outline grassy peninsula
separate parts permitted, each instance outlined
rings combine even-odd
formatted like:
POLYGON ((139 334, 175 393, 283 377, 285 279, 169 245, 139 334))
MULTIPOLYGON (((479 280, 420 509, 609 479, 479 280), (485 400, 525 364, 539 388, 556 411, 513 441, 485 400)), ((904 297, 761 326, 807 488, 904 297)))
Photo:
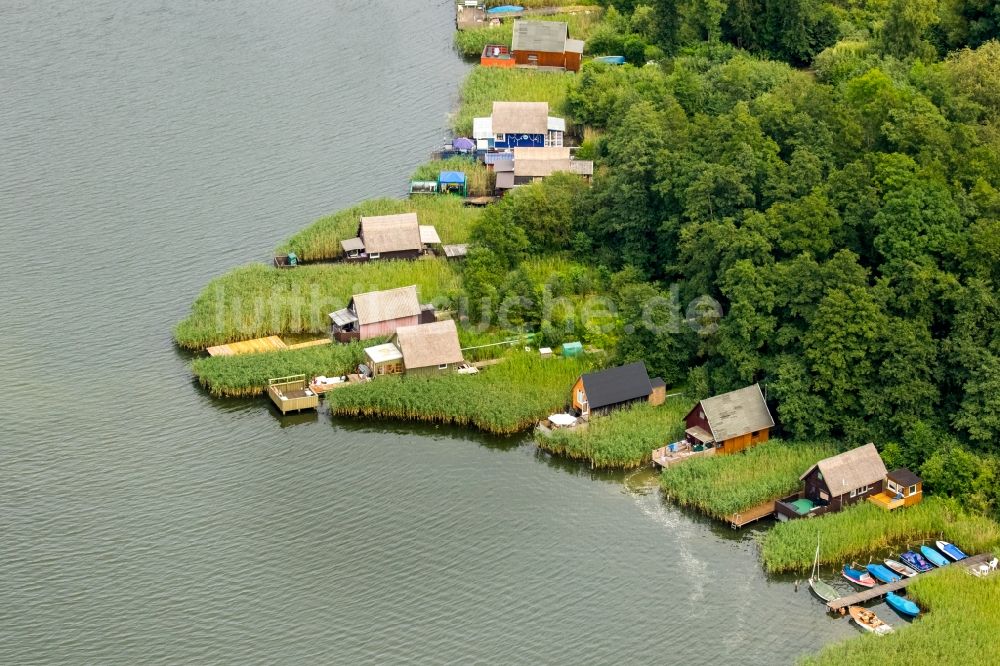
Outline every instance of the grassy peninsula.
POLYGON ((672 398, 663 405, 655 407, 648 404, 641 404, 600 417, 595 417, 586 426, 572 429, 556 429, 549 435, 537 435, 535 441, 539 447, 553 453, 588 462, 595 468, 634 468, 649 462, 651 451, 669 441, 674 441, 684 434, 683 417, 690 408, 685 399, 672 398))
POLYGON ((790 494, 800 488, 799 476, 815 462, 836 453, 836 446, 826 443, 790 442, 772 440, 739 454, 698 458, 663 470, 660 476, 660 484, 666 496, 682 505, 695 508, 717 519, 724 519, 729 515, 747 510, 768 501, 790 494))
POLYGON ((968 553, 978 553, 1000 548, 1000 525, 988 517, 967 512, 956 502, 937 497, 927 497, 920 504, 890 512, 866 502, 844 510, 815 518, 778 523, 764 536, 761 546, 761 554, 764 566, 769 572, 805 572, 812 566, 818 534, 821 547, 820 561, 824 564, 838 565, 856 560, 864 561, 910 545, 942 538, 956 544, 968 553))
POLYGON ((332 413, 337 415, 412 420, 469 425, 493 434, 506 435, 525 430, 550 413, 563 407, 567 403, 568 388, 579 375, 590 368, 588 359, 540 358, 537 353, 511 352, 500 364, 484 368, 477 375, 386 376, 366 384, 328 393, 326 399, 332 413))

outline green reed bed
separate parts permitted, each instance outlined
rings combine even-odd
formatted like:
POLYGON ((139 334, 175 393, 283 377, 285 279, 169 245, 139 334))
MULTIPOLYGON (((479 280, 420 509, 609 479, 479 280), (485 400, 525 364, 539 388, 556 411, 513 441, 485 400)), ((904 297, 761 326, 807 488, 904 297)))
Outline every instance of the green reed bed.
POLYGON ((435 226, 443 244, 462 243, 467 240, 469 228, 482 212, 478 209, 464 206, 460 197, 450 196, 422 196, 405 200, 389 199, 368 200, 358 205, 319 219, 295 234, 276 249, 279 254, 296 253, 302 261, 322 261, 340 258, 343 254, 340 241, 355 236, 361 217, 416 212, 421 224, 435 226))
MULTIPOLYGON (((481 162, 463 157, 454 157, 443 160, 434 160, 418 167, 412 176, 410 180, 421 181, 436 181, 441 171, 458 171, 466 173, 468 196, 485 196, 490 195, 494 192, 495 180, 495 174, 481 162)), ((425 199, 437 197, 449 197, 458 202, 462 201, 456 197, 448 195, 419 195, 419 198, 425 199)), ((423 202, 417 202, 419 206, 423 202)))
POLYGON ((236 268, 210 282, 197 297, 188 316, 177 325, 174 331, 175 340, 182 348, 198 350, 214 345, 272 335, 297 334, 327 334, 329 324, 328 313, 344 307, 352 294, 416 284, 421 301, 430 302, 457 293, 460 283, 453 266, 445 260, 428 258, 414 261, 384 261, 359 264, 332 264, 305 266, 292 269, 277 269, 261 264, 252 264, 236 268))
POLYGON ((846 664, 904 664, 908 666, 940 666, 944 664, 970 664, 982 665, 999 663, 997 639, 1000 634, 1000 572, 983 579, 969 575, 961 566, 951 566, 929 575, 921 575, 905 592, 925 611, 912 625, 890 621, 896 625, 896 633, 882 637, 865 635, 827 646, 817 655, 804 658, 800 663, 804 666, 842 666, 846 664))
POLYGON ((836 453, 836 447, 826 443, 786 442, 779 440, 772 440, 741 453, 698 458, 664 469, 660 478, 660 485, 669 498, 685 506, 695 508, 715 518, 722 519, 732 514, 741 512, 796 491, 800 486, 799 476, 814 463, 836 453))
MULTIPOLYGON (((506 22, 498 26, 487 26, 482 28, 456 31, 454 41, 455 47, 464 58, 479 58, 486 45, 504 45, 508 47, 512 46, 513 22, 506 22)), ((596 7, 588 13, 563 13, 552 15, 531 15, 524 17, 524 20, 562 21, 568 23, 570 36, 575 39, 587 40, 601 22, 602 9, 596 7)), ((573 4, 587 4, 585 3, 569 3, 573 4)))
POLYGON ((683 417, 691 407, 686 401, 675 398, 656 408, 648 404, 641 404, 603 416, 595 416, 585 428, 571 429, 556 429, 549 435, 536 435, 536 442, 541 448, 556 454, 587 461, 595 468, 635 468, 650 461, 651 451, 682 435, 684 428, 683 417))
POLYGON ((569 86, 574 79, 574 73, 541 72, 524 69, 504 69, 484 67, 475 67, 464 82, 460 93, 461 105, 453 123, 456 134, 467 136, 471 134, 473 118, 489 116, 492 112, 493 101, 548 102, 551 115, 566 117, 565 104, 569 86))
POLYGON ((232 356, 207 357, 196 359, 192 365, 193 372, 201 384, 215 397, 252 397, 265 392, 268 379, 304 373, 309 378, 319 375, 340 376, 353 371, 363 360, 363 347, 382 341, 369 341, 364 343, 336 344, 273 352, 232 356))
POLYGON ((926 497, 920 504, 888 512, 866 501, 841 511, 810 519, 803 519, 780 523, 767 533, 762 542, 761 552, 765 568, 771 572, 806 572, 813 563, 818 534, 820 539, 821 563, 836 565, 882 555, 892 549, 898 549, 927 540, 943 539, 954 543, 970 555, 1000 547, 1000 525, 989 518, 964 512, 955 502, 936 497, 926 497))
POLYGON ((565 405, 572 382, 589 366, 585 359, 540 358, 537 353, 513 352, 500 364, 482 369, 478 375, 460 375, 453 373, 426 376, 416 375, 380 377, 369 383, 328 393, 327 400, 332 413, 337 415, 400 419, 469 425, 494 434, 507 435, 528 429, 543 417, 565 405))

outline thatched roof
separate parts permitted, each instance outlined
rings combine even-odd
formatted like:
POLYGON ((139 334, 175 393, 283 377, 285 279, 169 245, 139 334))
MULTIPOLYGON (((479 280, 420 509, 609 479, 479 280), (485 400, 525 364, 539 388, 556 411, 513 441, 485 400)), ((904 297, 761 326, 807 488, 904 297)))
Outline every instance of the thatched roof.
POLYGON ((437 366, 447 364, 461 363, 464 359, 461 350, 455 322, 449 319, 432 323, 397 328, 394 341, 402 353, 404 366, 408 370, 437 366))
POLYGON ((515 20, 513 31, 512 51, 533 51, 553 53, 563 53, 566 49, 566 44, 568 37, 568 26, 566 22, 550 21, 535 21, 515 20))
POLYGON ((887 470, 874 444, 871 443, 820 461, 807 470, 799 479, 804 479, 817 467, 822 474, 823 480, 833 496, 838 496, 864 486, 872 485, 886 478, 887 470))
POLYGON ((548 129, 548 102, 508 102, 494 101, 492 115, 492 130, 494 134, 546 134, 548 129))
POLYGON ((557 171, 571 172, 570 148, 566 147, 545 147, 541 148, 514 148, 514 176, 519 177, 546 177, 557 171))
POLYGON ((358 322, 363 325, 416 316, 420 315, 420 307, 415 284, 390 290, 376 291, 353 295, 352 301, 358 322))
POLYGON ((758 383, 750 386, 702 400, 696 407, 702 408, 716 442, 723 442, 729 439, 773 427, 774 421, 770 413, 758 383))
POLYGON ((404 213, 393 215, 362 217, 359 230, 359 235, 363 240, 366 253, 370 254, 374 253, 393 252, 422 249, 417 213, 404 213))

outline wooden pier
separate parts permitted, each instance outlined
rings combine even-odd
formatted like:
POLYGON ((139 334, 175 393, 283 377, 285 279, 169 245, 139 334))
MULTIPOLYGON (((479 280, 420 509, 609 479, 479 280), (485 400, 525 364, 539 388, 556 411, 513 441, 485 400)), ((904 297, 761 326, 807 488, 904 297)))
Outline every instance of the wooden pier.
POLYGON ((216 346, 208 347, 206 351, 211 356, 230 356, 254 353, 259 353, 282 350, 288 347, 278 336, 268 336, 268 337, 242 341, 216 346))
MULTIPOLYGON (((843 614, 849 606, 862 604, 873 599, 881 597, 887 594, 904 588, 921 577, 934 574, 936 569, 909 578, 905 577, 898 581, 892 583, 880 585, 828 602, 827 606, 830 611, 843 614)), ((993 553, 982 553, 957 562, 948 563, 947 568, 958 567, 968 569, 993 560, 993 553)))

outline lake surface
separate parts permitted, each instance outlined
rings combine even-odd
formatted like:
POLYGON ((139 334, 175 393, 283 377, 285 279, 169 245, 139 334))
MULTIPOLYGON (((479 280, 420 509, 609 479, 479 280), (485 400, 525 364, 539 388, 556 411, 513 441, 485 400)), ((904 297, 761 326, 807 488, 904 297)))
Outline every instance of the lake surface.
POLYGON ((7 388, 0 411, 0 663, 539 663, 782 664, 835 638, 854 635, 846 622, 829 619, 807 592, 761 574, 752 538, 682 513, 645 488, 652 475, 595 475, 582 466, 552 459, 521 440, 492 440, 453 429, 332 421, 324 414, 279 419, 265 401, 212 401, 192 382, 187 357, 171 345, 170 330, 208 279, 240 263, 268 259, 275 244, 316 217, 372 196, 403 194, 410 171, 441 143, 466 65, 451 51, 451 2, 165 0, 3 1, 0 5, 0 217, 3 272, 0 373, 7 388))

